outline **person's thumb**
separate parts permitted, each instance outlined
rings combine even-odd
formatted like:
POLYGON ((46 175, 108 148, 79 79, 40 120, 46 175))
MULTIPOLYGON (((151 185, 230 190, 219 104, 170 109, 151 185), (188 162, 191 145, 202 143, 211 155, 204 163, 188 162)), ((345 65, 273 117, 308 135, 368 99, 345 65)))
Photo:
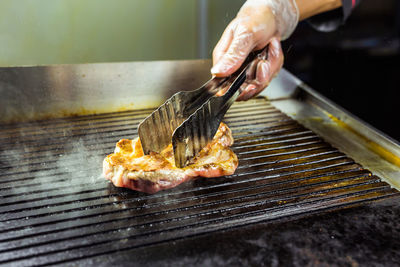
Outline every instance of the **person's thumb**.
POLYGON ((211 72, 214 75, 218 77, 225 77, 230 75, 236 71, 242 64, 246 58, 253 49, 255 45, 253 41, 253 34, 245 28, 239 25, 234 34, 233 39, 229 47, 226 52, 214 66, 212 67, 211 72))

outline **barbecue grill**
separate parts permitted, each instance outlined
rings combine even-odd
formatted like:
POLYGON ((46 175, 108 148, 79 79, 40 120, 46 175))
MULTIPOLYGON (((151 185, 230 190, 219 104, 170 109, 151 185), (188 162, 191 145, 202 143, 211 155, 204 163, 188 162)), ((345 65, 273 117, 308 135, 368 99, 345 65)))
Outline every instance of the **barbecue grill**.
POLYGON ((136 263, 199 264, 198 255, 204 256, 206 242, 225 232, 241 241, 251 228, 260 233, 279 223, 289 223, 294 220, 307 223, 311 215, 329 216, 346 208, 358 212, 381 203, 396 203, 399 197, 400 173, 400 145, 320 95, 289 73, 283 70, 261 97, 245 102, 235 103, 223 119, 231 127, 235 140, 233 149, 239 158, 239 167, 234 175, 218 178, 201 178, 153 195, 117 188, 101 177, 102 159, 112 152, 118 139, 137 137, 137 124, 167 97, 177 91, 195 89, 209 77, 210 60, 189 61, 171 61, 0 68, 0 110, 1 114, 0 137, 0 264, 21 266, 62 264, 69 265, 103 265, 136 263), (183 258, 170 253, 182 253, 183 258), (196 243, 202 251, 195 251, 196 243))

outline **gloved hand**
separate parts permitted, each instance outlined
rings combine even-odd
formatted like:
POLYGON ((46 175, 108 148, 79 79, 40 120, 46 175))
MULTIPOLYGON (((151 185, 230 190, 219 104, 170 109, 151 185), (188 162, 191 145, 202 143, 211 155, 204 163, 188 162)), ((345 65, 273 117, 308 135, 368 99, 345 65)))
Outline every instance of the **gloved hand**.
POLYGON ((262 91, 279 71, 283 64, 283 54, 280 44, 280 40, 290 36, 297 24, 299 15, 295 0, 247 0, 238 13, 235 19, 228 25, 213 52, 213 67, 210 72, 217 77, 225 77, 230 75, 236 71, 242 64, 251 51, 262 49, 269 43, 268 56, 267 60, 260 61, 257 66, 256 79, 252 81, 246 81, 244 90, 237 100, 246 100, 256 95, 262 91))

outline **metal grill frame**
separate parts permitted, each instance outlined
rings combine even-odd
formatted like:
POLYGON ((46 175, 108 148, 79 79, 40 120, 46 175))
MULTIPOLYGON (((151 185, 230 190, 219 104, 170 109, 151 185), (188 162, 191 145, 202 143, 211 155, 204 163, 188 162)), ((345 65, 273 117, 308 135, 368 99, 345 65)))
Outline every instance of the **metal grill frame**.
MULTIPOLYGON (((103 157, 112 150, 116 139, 137 135, 137 131, 129 126, 140 121, 149 110, 98 115, 32 123, 9 125, 1 132, 3 154, 0 158, 3 162, 0 184, 3 201, 0 205, 0 263, 24 265, 49 264, 68 264, 72 261, 85 261, 101 256, 177 239, 252 223, 336 208, 350 207, 364 202, 400 195, 397 191, 310 131, 276 109, 264 99, 235 104, 224 119, 232 129, 236 141, 233 148, 239 159, 239 166, 235 174, 226 178, 202 179, 154 195, 150 195, 117 188, 104 180, 90 181, 82 184, 82 179, 88 176, 87 172, 71 177, 75 172, 62 172, 54 159, 58 155, 76 155, 73 144, 78 141, 103 157), (25 148, 18 161, 5 166, 4 161, 15 152, 9 149, 16 144, 25 148), (50 143, 48 139, 49 135, 53 137, 50 143)), ((80 166, 77 159, 67 161, 72 166, 80 166)), ((93 166, 94 171, 100 167, 93 166)))
MULTIPOLYGON (((116 188, 98 175, 101 159, 113 150, 116 141, 121 138, 136 137, 136 124, 153 110, 142 103, 139 109, 8 124, 3 121, 0 132, 0 197, 0 264, 25 265, 70 264, 74 262, 91 265, 95 260, 126 251, 133 251, 147 246, 175 240, 263 221, 268 221, 353 206, 390 197, 398 197, 400 193, 390 185, 397 185, 400 174, 396 159, 399 148, 398 144, 322 97, 284 70, 265 93, 269 99, 269 103, 263 98, 235 104, 228 113, 225 120, 233 131, 236 143, 233 148, 240 161, 238 171, 230 177, 195 180, 171 190, 149 195, 116 188), (382 149, 374 150, 367 146, 371 141, 382 149), (65 165, 60 163, 59 155, 67 156, 65 165), (79 156, 83 147, 87 158, 79 156)), ((97 86, 98 71, 110 69, 96 93, 105 93, 107 85, 114 85, 114 104, 124 94, 127 81, 107 80, 110 76, 121 77, 125 74, 136 73, 137 86, 145 85, 133 67, 145 66, 148 70, 157 63, 166 67, 179 65, 178 69, 182 74, 203 68, 208 71, 209 64, 197 60, 193 66, 188 62, 123 63, 113 70, 116 64, 0 69, 0 79, 23 92, 33 87, 33 93, 42 91, 45 102, 54 99, 53 106, 43 105, 37 117, 44 116, 58 106, 56 101, 76 101, 78 97, 67 94, 59 97, 65 86, 61 86, 62 71, 73 72, 74 90, 82 95, 95 95, 75 104, 66 114, 75 113, 77 105, 95 107, 102 104, 90 88, 97 86), (5 79, 19 72, 26 78, 10 81, 5 79), (50 78, 42 73, 56 73, 50 78), (44 80, 38 84, 38 76, 44 80)), ((10 114, 5 120, 27 119, 21 99, 21 111, 8 100, 9 106, 17 115, 11 119, 10 114)), ((152 90, 140 99, 149 99, 147 106, 158 101, 150 97, 152 90)), ((167 93, 166 88, 158 82, 160 92, 155 98, 167 93)), ((41 101, 33 97, 33 104, 41 101)), ((170 78, 167 85, 177 80, 170 78)), ((190 80, 190 84, 203 82, 190 80)), ((121 109, 114 105, 109 109, 121 109)))

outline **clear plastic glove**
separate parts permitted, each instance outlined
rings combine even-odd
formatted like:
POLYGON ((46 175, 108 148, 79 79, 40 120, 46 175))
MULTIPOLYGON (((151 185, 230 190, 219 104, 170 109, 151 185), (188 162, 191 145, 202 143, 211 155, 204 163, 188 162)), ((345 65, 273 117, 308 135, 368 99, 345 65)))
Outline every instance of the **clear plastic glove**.
POLYGON ((228 25, 213 52, 213 61, 214 65, 210 72, 217 77, 225 77, 230 75, 236 71, 242 64, 251 51, 261 49, 269 45, 267 60, 259 62, 256 73, 256 79, 251 81, 246 81, 244 90, 237 100, 246 100, 256 95, 262 91, 279 71, 283 64, 283 55, 280 43, 280 38, 287 38, 292 32, 297 24, 299 15, 296 4, 294 0, 248 0, 239 11, 235 19, 228 25))

